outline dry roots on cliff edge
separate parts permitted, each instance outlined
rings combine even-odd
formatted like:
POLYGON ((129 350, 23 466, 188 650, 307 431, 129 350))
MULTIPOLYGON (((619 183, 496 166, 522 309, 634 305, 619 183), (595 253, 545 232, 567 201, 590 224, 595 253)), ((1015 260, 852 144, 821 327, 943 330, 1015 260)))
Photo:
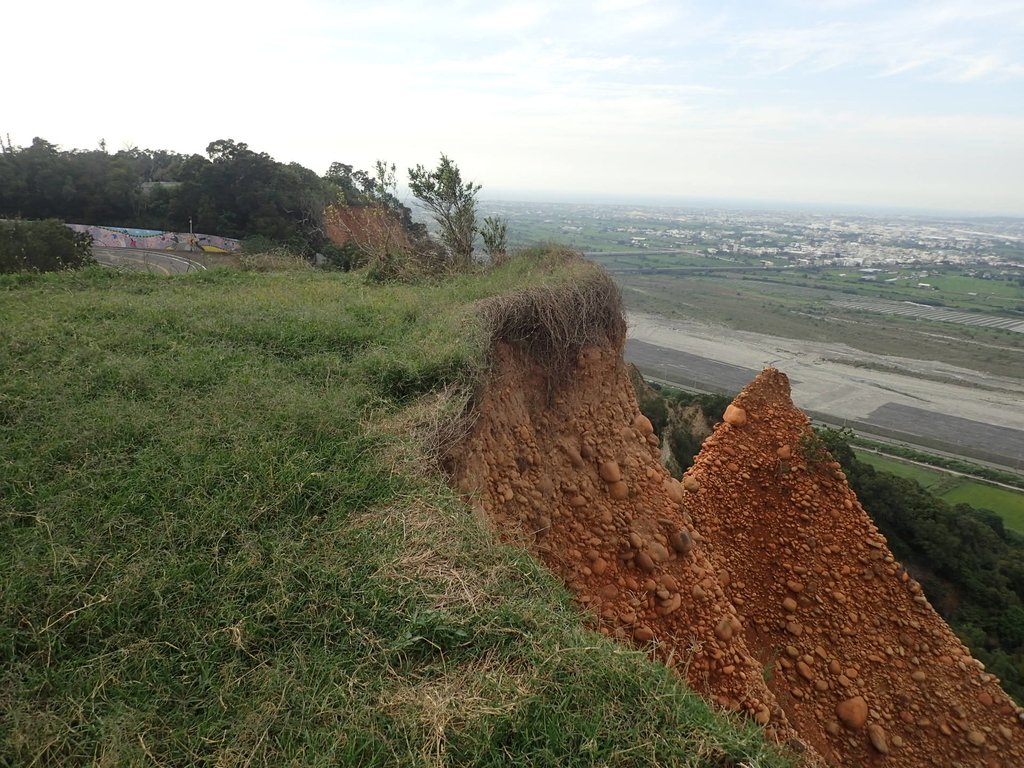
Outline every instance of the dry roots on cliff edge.
POLYGON ((618 288, 605 272, 570 253, 567 257, 579 262, 568 267, 569 279, 549 285, 540 285, 490 299, 483 303, 482 312, 491 331, 492 343, 505 342, 526 352, 560 378, 569 375, 582 349, 589 345, 611 342, 617 348, 625 339, 625 325, 621 295, 618 288))

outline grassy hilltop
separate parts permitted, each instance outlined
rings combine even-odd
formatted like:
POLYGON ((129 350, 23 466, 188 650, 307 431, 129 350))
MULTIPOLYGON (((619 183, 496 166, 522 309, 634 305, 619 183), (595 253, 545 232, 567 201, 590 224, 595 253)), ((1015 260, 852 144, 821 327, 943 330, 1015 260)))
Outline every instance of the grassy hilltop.
POLYGON ((99 270, 1 279, 0 293, 0 765, 710 765, 781 765, 754 731, 713 712, 665 669, 595 633, 559 584, 521 551, 498 544, 488 527, 449 490, 434 464, 439 426, 459 414, 486 371, 489 333, 473 303, 490 296, 585 278, 590 266, 572 261, 550 270, 536 257, 516 259, 501 269, 434 284, 373 286, 354 273, 213 271, 171 278, 99 270))

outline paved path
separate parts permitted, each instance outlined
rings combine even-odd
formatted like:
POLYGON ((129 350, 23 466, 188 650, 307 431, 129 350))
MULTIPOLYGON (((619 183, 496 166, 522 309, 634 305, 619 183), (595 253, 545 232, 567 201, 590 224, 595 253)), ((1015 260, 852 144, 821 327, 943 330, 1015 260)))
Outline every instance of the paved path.
POLYGON ((121 268, 167 275, 205 270, 207 268, 183 254, 163 251, 121 248, 93 248, 93 255, 101 265, 116 268, 121 268))

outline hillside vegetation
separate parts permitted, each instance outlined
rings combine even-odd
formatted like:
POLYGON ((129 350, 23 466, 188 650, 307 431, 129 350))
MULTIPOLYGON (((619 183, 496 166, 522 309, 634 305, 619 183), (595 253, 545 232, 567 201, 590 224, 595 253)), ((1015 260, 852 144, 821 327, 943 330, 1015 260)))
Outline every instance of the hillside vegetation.
POLYGON ((283 163, 231 139, 214 140, 206 148, 206 155, 183 155, 173 151, 126 148, 111 154, 103 146, 96 150, 65 150, 37 136, 28 148, 0 144, 0 218, 59 219, 74 223, 188 232, 194 231, 253 240, 253 245, 282 244, 308 257, 319 251, 340 264, 347 264, 353 254, 337 247, 328 237, 326 217, 331 206, 378 207, 386 211, 410 237, 425 236, 425 228, 412 222, 410 210, 397 199, 380 163, 378 177, 335 161, 323 176, 296 163, 283 163))
POLYGON ((485 370, 490 337, 474 302, 524 288, 587 279, 591 267, 569 260, 550 270, 536 254, 491 271, 422 285, 371 285, 358 273, 212 271, 171 278, 88 269, 73 273, 16 275, 0 279, 0 765, 594 765, 779 765, 756 731, 713 713, 668 670, 592 631, 560 585, 521 550, 498 545, 489 528, 449 490, 434 465, 441 425, 454 423, 485 370))

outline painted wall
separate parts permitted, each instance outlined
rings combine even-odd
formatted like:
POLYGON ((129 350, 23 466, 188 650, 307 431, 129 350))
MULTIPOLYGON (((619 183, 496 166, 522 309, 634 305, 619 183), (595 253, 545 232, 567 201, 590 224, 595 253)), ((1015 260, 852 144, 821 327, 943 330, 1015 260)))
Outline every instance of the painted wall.
POLYGON ((72 230, 92 235, 95 245, 101 247, 118 247, 157 250, 223 252, 236 251, 240 250, 240 240, 198 233, 192 234, 143 229, 104 227, 75 224, 66 224, 72 230))

